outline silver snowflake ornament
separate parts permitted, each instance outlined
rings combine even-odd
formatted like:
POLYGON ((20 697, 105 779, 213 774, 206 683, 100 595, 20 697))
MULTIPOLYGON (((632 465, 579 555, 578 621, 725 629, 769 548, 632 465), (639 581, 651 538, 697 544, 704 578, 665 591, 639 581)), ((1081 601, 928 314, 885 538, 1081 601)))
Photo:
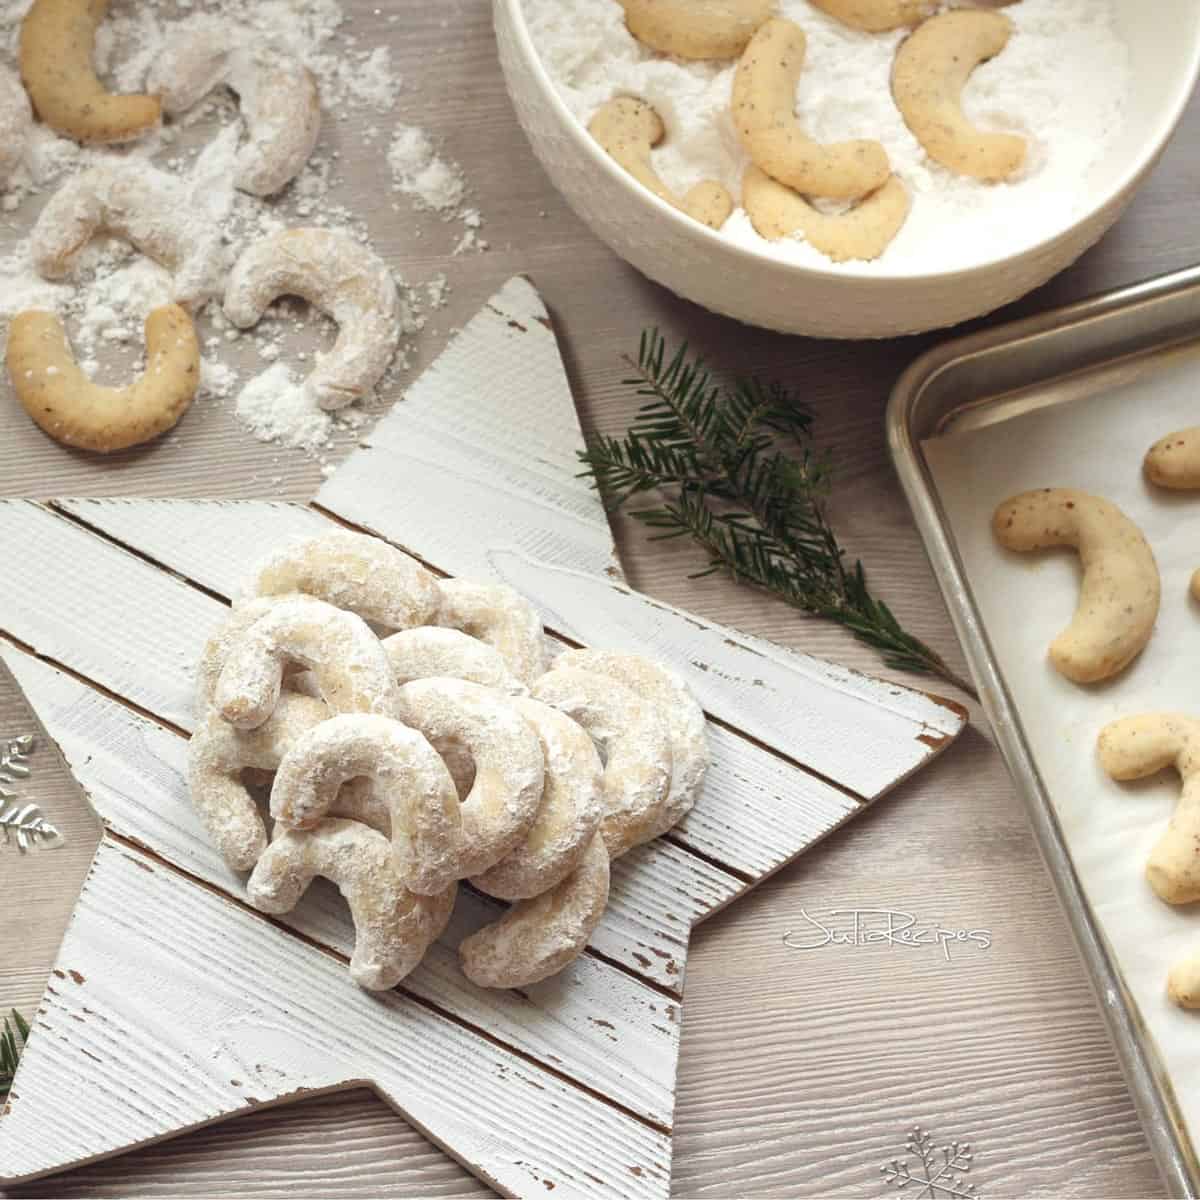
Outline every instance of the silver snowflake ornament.
POLYGON ((913 1186, 909 1196, 931 1200, 942 1198, 964 1198, 975 1200, 977 1193, 974 1185, 962 1178, 971 1168, 973 1157, 969 1143, 954 1142, 936 1147, 932 1135, 917 1125, 912 1128, 907 1139, 904 1158, 894 1158, 880 1169, 884 1179, 901 1190, 913 1186))
POLYGON ((0 739, 0 845, 15 845, 22 854, 32 848, 56 848, 62 845, 64 840, 59 830, 43 816, 39 807, 30 801, 22 803, 13 787, 23 783, 31 776, 29 758, 34 746, 34 735, 26 734, 14 738, 0 739))
POLYGON ((0 800, 16 800, 16 792, 6 789, 5 784, 16 784, 28 778, 31 773, 27 760, 34 744, 34 739, 32 733, 9 739, 0 739, 0 800))

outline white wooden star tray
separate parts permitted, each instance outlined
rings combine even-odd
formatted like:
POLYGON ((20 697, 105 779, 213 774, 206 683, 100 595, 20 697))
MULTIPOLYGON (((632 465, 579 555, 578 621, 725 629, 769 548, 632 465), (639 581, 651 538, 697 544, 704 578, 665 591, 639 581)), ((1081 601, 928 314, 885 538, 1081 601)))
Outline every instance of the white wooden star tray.
POLYGON ((510 280, 309 504, 74 499, 0 502, 0 543, 22 547, 21 566, 0 576, 0 654, 102 818, 104 835, 74 911, 0 1125, 0 1177, 5 1183, 52 1173, 241 1113, 314 1093, 367 1085, 473 1173, 504 1195, 667 1196, 685 962, 691 928, 779 869, 936 756, 960 732, 966 715, 957 705, 784 650, 662 604, 624 585, 601 502, 576 472, 582 437, 548 315, 530 282, 510 280), (697 807, 671 834, 615 862, 611 904, 586 954, 561 975, 523 991, 481 991, 459 973, 455 945, 495 911, 490 902, 464 889, 450 928, 416 972, 389 994, 364 994, 344 969, 354 930, 335 890, 316 885, 286 918, 268 919, 247 905, 243 882, 210 847, 185 794, 186 739, 192 726, 192 665, 251 563, 283 540, 341 522, 386 538, 446 574, 504 579, 540 604, 553 639, 651 654, 685 674, 709 714, 713 767, 697 807))

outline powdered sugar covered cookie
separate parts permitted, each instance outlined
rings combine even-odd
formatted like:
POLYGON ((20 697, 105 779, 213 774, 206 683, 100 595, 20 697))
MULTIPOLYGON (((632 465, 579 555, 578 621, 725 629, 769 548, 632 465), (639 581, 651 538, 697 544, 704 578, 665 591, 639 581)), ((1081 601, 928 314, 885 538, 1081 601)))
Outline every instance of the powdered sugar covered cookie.
POLYGON ((0 187, 4 184, 22 161, 32 130, 33 119, 29 99, 17 76, 5 66, 0 65, 0 187))
POLYGON ((337 811, 340 788, 351 779, 366 778, 373 793, 373 804, 386 810, 396 869, 407 887, 423 895, 435 895, 461 876, 458 867, 461 832, 458 795, 448 769, 426 739, 418 732, 392 719, 377 715, 358 713, 331 717, 295 740, 279 765, 271 794, 271 811, 276 820, 290 828, 313 829, 326 814, 337 811))
POLYGON ((231 644, 216 687, 215 704, 222 717, 237 728, 254 729, 269 718, 279 699, 285 663, 299 664, 311 671, 321 696, 334 713, 357 712, 394 716, 397 698, 389 663, 381 645, 362 618, 316 599, 296 595, 276 604, 231 644))
POLYGON ((603 765, 589 735, 579 724, 550 706, 528 699, 515 698, 511 703, 535 731, 541 743, 545 764, 545 778, 542 798, 535 821, 523 841, 490 870, 471 879, 474 886, 495 897, 508 900, 529 899, 557 886, 579 863, 598 828, 603 811, 602 787, 603 765))
POLYGON ((365 395, 376 385, 395 353, 401 332, 402 308, 396 284, 386 264, 371 250, 344 232, 320 228, 295 228, 267 236, 249 247, 233 267, 225 293, 224 312, 234 324, 243 329, 255 325, 275 298, 284 295, 299 296, 329 315, 338 325, 338 338, 305 382, 306 389, 323 409, 340 409, 365 395))
POLYGON ((670 735, 660 708, 623 685, 589 670, 557 665, 537 681, 532 690, 533 697, 562 711, 582 726, 600 746, 605 762, 603 779, 604 811, 600 827, 610 855, 615 858, 657 835, 664 827, 673 764, 670 735))
POLYGON ((473 769, 473 779, 461 805, 462 835, 459 865, 459 877, 477 876, 496 864, 518 845, 534 824, 542 799, 545 769, 543 752, 538 737, 508 697, 462 680, 431 679, 411 682, 399 688, 398 714, 401 721, 422 733, 444 757, 450 752, 465 756, 473 769))
POLYGON ((293 542, 273 553, 257 565, 243 591, 250 597, 279 596, 298 593, 315 597, 375 623, 395 630, 425 625, 435 618, 441 600, 436 578, 415 559, 380 539, 344 530, 332 530, 327 533, 293 542))
POLYGON ((464 974, 480 987, 511 988, 527 986, 562 970, 583 952, 591 935, 603 915, 608 900, 610 877, 609 854, 599 833, 592 838, 578 867, 553 889, 512 906, 498 921, 484 927, 460 943, 459 952, 464 974))
POLYGON ((31 255, 36 269, 47 279, 61 279, 71 272, 77 252, 99 234, 119 236, 172 273, 172 297, 182 303, 197 303, 217 294, 228 259, 220 229, 179 179, 136 159, 114 159, 86 170, 66 180, 42 211, 31 234, 31 255))
POLYGON ((441 933, 450 917, 456 893, 456 884, 429 898, 406 890, 393 865, 388 838, 354 821, 327 819, 311 831, 281 830, 260 858, 246 888, 252 904, 266 913, 290 912, 316 875, 334 881, 349 905, 356 929, 355 947, 350 964, 350 975, 359 986, 372 990, 391 989, 418 965, 429 946, 441 933))
POLYGON ((525 684, 531 684, 546 668, 545 635, 540 617, 529 601, 513 588, 503 584, 481 583, 464 579, 449 579, 440 582, 441 604, 436 623, 465 632, 494 647, 504 658, 513 674, 525 684))
POLYGON ((234 186, 253 195, 268 196, 280 190, 300 172, 315 147, 320 132, 321 112, 316 79, 303 63, 271 47, 258 44, 259 33, 207 14, 197 14, 173 26, 148 74, 147 90, 161 97, 164 111, 173 117, 187 111, 216 88, 225 84, 237 94, 247 137, 237 154, 234 170, 234 186))

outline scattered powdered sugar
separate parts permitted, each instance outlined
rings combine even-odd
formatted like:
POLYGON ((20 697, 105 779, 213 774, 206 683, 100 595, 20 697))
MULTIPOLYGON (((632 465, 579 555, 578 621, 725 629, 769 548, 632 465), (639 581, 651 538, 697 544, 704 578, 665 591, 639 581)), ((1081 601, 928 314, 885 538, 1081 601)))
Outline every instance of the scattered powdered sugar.
POLYGON ((488 242, 480 236, 479 231, 482 226, 482 217, 477 207, 463 209, 460 215, 465 228, 460 240, 451 253, 456 256, 472 251, 486 251, 489 247, 488 242))
POLYGON ((107 76, 116 90, 123 92, 137 92, 141 87, 151 64, 161 49, 163 37, 159 16, 150 5, 117 12, 97 26, 94 47, 93 62, 98 72, 107 76))
POLYGON ((390 49, 383 45, 370 51, 352 55, 350 59, 339 64, 338 81, 351 103, 360 106, 368 106, 382 112, 393 109, 403 80, 392 70, 390 49))
MULTIPOLYGON (((990 185, 952 174, 930 161, 905 124, 891 97, 890 76, 896 49, 907 30, 871 35, 847 28, 804 0, 780 0, 780 14, 799 23, 807 35, 807 55, 797 91, 797 112, 806 131, 821 142, 867 137, 879 139, 913 197, 912 213, 894 241, 877 263, 842 263, 835 269, 851 272, 957 269, 1028 246, 1071 223, 1090 195, 1089 175, 1120 132, 1130 88, 1128 50, 1115 30, 1111 0, 1023 0, 1004 9, 1017 28, 1004 52, 975 71, 963 95, 967 115, 984 127, 1021 133, 1031 140, 1030 162, 1021 179, 990 185)), ((668 134, 654 154, 655 169, 679 193, 703 179, 718 179, 738 198, 746 163, 730 111, 734 63, 688 63, 654 54, 631 37, 618 0, 523 0, 532 37, 565 103, 584 124, 605 101, 620 94, 639 96, 659 110, 668 134)), ((830 261, 798 238, 772 244, 756 234, 743 208, 738 207, 722 231, 729 239, 790 262, 829 269, 830 261)))
MULTIPOLYGON (((218 224, 231 262, 253 241, 296 224, 340 227, 364 244, 370 243, 366 220, 336 198, 343 183, 339 151, 322 141, 293 183, 269 200, 234 190, 231 182, 244 136, 237 100, 227 89, 218 89, 183 115, 128 146, 83 148, 37 123, 23 161, 0 191, 0 209, 26 236, 37 211, 29 199, 56 189, 69 175, 101 163, 126 162, 165 171, 188 187, 189 214, 218 224)), ((388 46, 359 44, 340 0, 116 0, 98 29, 94 59, 99 74, 118 91, 140 91, 171 27, 181 16, 247 28, 246 39, 299 59, 317 78, 325 124, 358 112, 392 113, 404 87, 388 46)), ((340 434, 349 436, 386 403, 377 393, 334 415, 318 408, 297 381, 311 352, 294 348, 292 340, 325 336, 326 316, 292 299, 276 301, 256 327, 243 333, 226 321, 218 297, 193 313, 202 345, 200 395, 216 403, 232 399, 235 414, 254 436, 324 458, 340 434), (249 380, 221 353, 239 342, 268 368, 249 380)), ((17 312, 35 308, 55 312, 64 320, 80 367, 93 376, 108 373, 123 381, 141 364, 143 320, 150 310, 171 300, 171 274, 118 239, 97 237, 74 257, 70 277, 54 283, 40 277, 32 265, 28 235, 0 257, 0 329, 17 312)), ((474 250, 487 247, 478 234, 482 221, 477 209, 464 207, 469 188, 461 167, 439 155, 431 139, 417 129, 408 199, 445 220, 461 220, 474 250)), ((424 287, 413 288, 400 281, 403 337, 411 340, 425 326, 422 304, 435 309, 444 304, 449 287, 443 274, 424 287)), ((21 21, 33 0, 0 0, 0 62, 15 63, 21 21)), ((403 342, 378 388, 391 389, 413 360, 410 344, 403 342)), ((394 164, 379 162, 374 169, 388 175, 394 164)), ((245 371, 245 351, 235 357, 245 371)))
POLYGON ((0 321, 6 322, 18 312, 34 309, 56 312, 72 327, 72 344, 80 367, 89 374, 96 374, 100 366, 96 358, 104 346, 129 345, 142 354, 143 320, 153 308, 171 302, 171 275, 158 264, 134 254, 128 244, 110 239, 97 239, 81 251, 72 283, 49 283, 36 274, 28 257, 28 242, 23 242, 12 254, 0 259, 0 321))
POLYGON ((393 189, 409 198, 416 210, 433 212, 448 220, 460 219, 466 229, 451 254, 457 256, 469 250, 486 250, 489 244, 477 233, 483 223, 478 208, 463 205, 468 191, 464 172, 456 162, 446 160, 439 154, 429 134, 420 127, 402 123, 396 126, 386 159, 393 175, 393 189))
POLYGON ((439 273, 425 285, 426 294, 431 308, 439 309, 445 306, 448 300, 449 286, 445 273, 439 273))
MULTIPOLYGON (((94 285, 88 288, 86 303, 74 308, 78 323, 75 342, 87 352, 93 352, 98 340, 122 342, 139 342, 142 336, 142 323, 151 310, 171 302, 171 277, 165 269, 149 259, 131 255, 110 273, 97 273, 94 285)), ((118 244, 111 248, 115 254, 123 248, 118 244)))
POLYGON ((282 445, 315 453, 329 445, 333 428, 333 419, 330 413, 320 409, 308 391, 292 375, 286 363, 276 363, 252 379, 242 389, 236 401, 236 415, 260 440, 277 442, 282 445))
MULTIPOLYGON (((18 312, 30 310, 60 311, 76 290, 69 284, 46 281, 33 268, 29 244, 26 238, 9 254, 0 259, 0 319, 6 324, 18 312)), ((94 249, 89 246, 81 255, 81 259, 94 249)))
POLYGON ((396 129, 387 157, 394 179, 394 188, 413 199, 418 206, 451 216, 461 203, 465 192, 465 180, 457 163, 447 162, 438 155, 428 134, 421 128, 401 123, 396 129))
POLYGON ((231 367, 210 356, 202 356, 201 364, 200 393, 220 399, 227 398, 233 394, 237 383, 237 374, 231 367))

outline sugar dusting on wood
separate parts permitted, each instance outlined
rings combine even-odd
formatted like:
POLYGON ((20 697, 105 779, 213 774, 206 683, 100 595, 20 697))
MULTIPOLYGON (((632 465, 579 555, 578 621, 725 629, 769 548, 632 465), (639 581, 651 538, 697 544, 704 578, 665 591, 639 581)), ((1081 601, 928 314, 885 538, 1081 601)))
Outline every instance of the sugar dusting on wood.
MULTIPOLYGON (((70 174, 105 161, 164 171, 189 198, 188 204, 220 225, 233 257, 252 241, 286 226, 313 224, 342 228, 366 242, 366 213, 351 211, 341 199, 344 184, 340 155, 325 135, 298 177, 276 197, 265 200, 232 189, 234 166, 243 147, 238 103, 227 90, 218 90, 186 113, 121 150, 79 146, 38 123, 0 201, 23 230, 33 222, 34 198, 57 188, 70 174)), ((202 306, 195 318, 204 351, 199 398, 217 404, 233 403, 250 436, 308 453, 327 467, 333 452, 351 442, 395 394, 430 312, 444 303, 449 283, 441 273, 426 285, 397 278, 406 302, 403 341, 388 373, 365 401, 332 417, 293 386, 312 350, 292 351, 298 331, 309 345, 325 336, 326 318, 296 301, 280 300, 254 329, 242 334, 224 319, 218 298, 202 306), (264 370, 247 372, 247 350, 256 353, 264 370), (290 373, 276 366, 290 357, 299 360, 290 373)), ((113 238, 99 237, 81 251, 73 275, 58 283, 44 280, 33 267, 26 238, 0 259, 0 333, 14 313, 34 307, 62 314, 81 368, 101 382, 123 382, 138 366, 142 351, 142 322, 149 311, 171 299, 170 273, 113 238)), ((295 57, 316 76, 327 131, 340 120, 376 113, 387 119, 403 104, 404 86, 387 46, 360 46, 339 0, 265 0, 202 0, 184 7, 195 16, 246 29, 244 40, 295 57)), ((119 91, 139 91, 173 24, 166 6, 117 6, 98 27, 95 61, 100 76, 119 91)), ((410 179, 417 202, 456 222, 446 235, 445 255, 487 248, 479 232, 483 221, 462 168, 437 153, 427 133, 409 125, 429 154, 410 179)), ((13 64, 26 0, 0 3, 0 64, 13 64)), ((391 170, 381 157, 376 168, 388 179, 391 170)))

